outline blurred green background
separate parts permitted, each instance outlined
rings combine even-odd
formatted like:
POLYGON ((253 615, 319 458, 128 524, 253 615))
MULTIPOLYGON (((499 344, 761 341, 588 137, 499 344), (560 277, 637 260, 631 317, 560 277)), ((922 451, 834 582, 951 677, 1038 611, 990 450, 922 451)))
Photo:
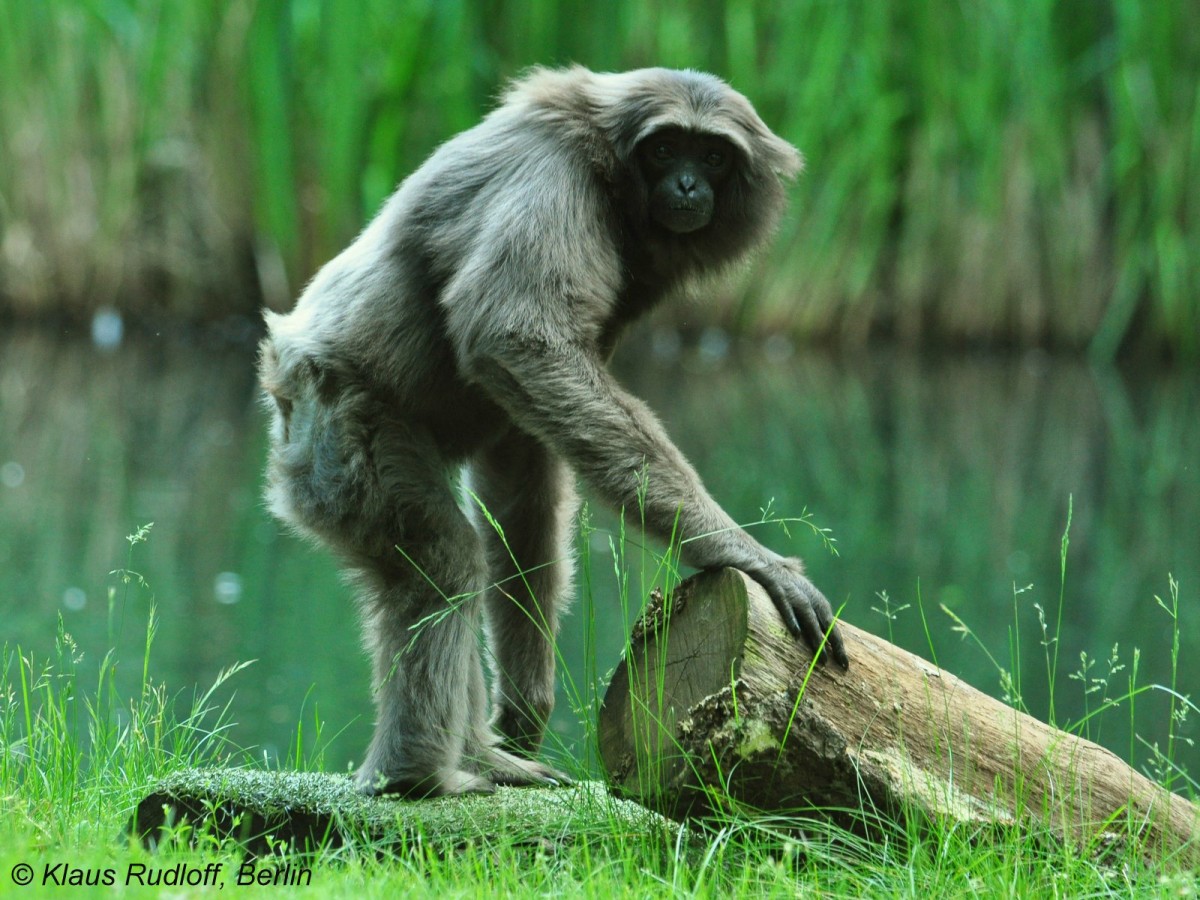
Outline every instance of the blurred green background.
POLYGON ((1135 348, 1197 356, 1200 340, 1200 3, 1124 0, 729 0, 581 3, 441 0, 4 0, 0 51, 0 310, 20 314, 89 314, 99 308, 212 319, 289 305, 299 285, 354 234, 392 188, 442 140, 473 123, 489 108, 503 80, 532 64, 580 63, 600 70, 662 64, 714 70, 751 98, 770 125, 805 152, 810 164, 770 261, 707 308, 708 320, 743 331, 786 329, 797 337, 857 345, 876 337, 966 345, 1043 345, 1089 351, 1101 359, 1135 348))

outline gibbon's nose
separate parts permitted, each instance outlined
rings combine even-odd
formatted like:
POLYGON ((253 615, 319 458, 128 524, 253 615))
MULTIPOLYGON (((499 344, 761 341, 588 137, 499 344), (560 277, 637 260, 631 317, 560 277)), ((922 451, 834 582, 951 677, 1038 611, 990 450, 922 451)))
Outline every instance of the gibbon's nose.
POLYGON ((695 193, 697 185, 696 179, 690 174, 681 174, 678 179, 678 187, 681 193, 686 197, 690 197, 695 193))

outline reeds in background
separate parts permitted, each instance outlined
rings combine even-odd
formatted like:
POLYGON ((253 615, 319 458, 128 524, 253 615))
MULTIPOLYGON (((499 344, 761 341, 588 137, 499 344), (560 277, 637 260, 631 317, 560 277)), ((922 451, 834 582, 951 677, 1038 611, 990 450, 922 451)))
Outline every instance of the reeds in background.
POLYGON ((1200 5, 1129 0, 894 0, 890 2, 618 2, 582 6, 551 0, 532 2, 265 0, 48 0, 4 3, 0 66, 0 310, 19 315, 87 315, 105 306, 130 314, 212 318, 286 305, 306 278, 352 236, 395 184, 439 142, 480 118, 503 80, 529 65, 577 62, 604 70, 658 64, 715 70, 752 98, 773 127, 806 152, 810 168, 794 189, 794 209, 766 263, 704 308, 709 319, 751 331, 786 329, 798 337, 856 344, 878 337, 966 345, 1042 345, 1089 350, 1105 359, 1133 345, 1196 357, 1200 346, 1200 5))

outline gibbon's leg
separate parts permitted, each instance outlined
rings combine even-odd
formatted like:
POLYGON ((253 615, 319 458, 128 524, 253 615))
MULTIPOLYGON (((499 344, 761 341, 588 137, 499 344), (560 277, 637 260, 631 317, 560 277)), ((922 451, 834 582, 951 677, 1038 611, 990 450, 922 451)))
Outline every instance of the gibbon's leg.
MULTIPOLYGON (((567 780, 541 763, 514 758, 496 748, 498 740, 487 724, 485 688, 479 646, 483 635, 480 594, 486 581, 480 538, 456 504, 427 509, 420 527, 405 529, 414 538, 398 544, 409 557, 367 570, 363 598, 367 641, 375 660, 375 697, 378 713, 374 736, 358 777, 360 788, 369 793, 399 793, 416 796, 490 791, 495 784, 552 784, 567 780)), ((403 502, 405 518, 410 525, 419 502, 410 497, 403 502)))
MULTIPOLYGON (((393 568, 382 566, 375 569, 360 567, 356 573, 362 595, 365 642, 373 657, 375 702, 377 715, 373 737, 357 776, 359 788, 368 794, 391 793, 419 796, 491 791, 492 783, 472 770, 463 753, 471 725, 467 686, 480 664, 475 642, 479 626, 479 600, 468 592, 468 596, 453 596, 465 584, 442 580, 439 588, 448 595, 444 599, 414 568, 412 577, 404 577, 393 568)), ((421 565, 425 575, 436 580, 429 554, 410 548, 413 565, 421 565)))
POLYGON ((481 624, 480 597, 487 580, 485 557, 478 535, 458 506, 452 485, 452 472, 445 466, 428 436, 399 423, 376 419, 364 433, 368 436, 348 467, 368 487, 361 504, 349 514, 359 520, 344 533, 358 536, 358 548, 347 548, 351 578, 358 585, 366 645, 372 656, 377 716, 374 733, 356 780, 366 793, 399 793, 416 796, 490 791, 493 784, 468 767, 462 753, 472 729, 468 684, 482 676, 478 647, 481 624))
POLYGON ((367 650, 372 654, 377 718, 373 738, 356 778, 365 793, 397 792, 425 795, 493 790, 491 781, 466 766, 462 751, 474 730, 468 685, 483 678, 477 642, 481 633, 481 593, 487 583, 486 559, 479 536, 458 506, 452 482, 455 471, 444 462, 429 434, 394 418, 369 393, 344 386, 319 398, 316 388, 301 383, 278 405, 269 470, 268 497, 275 512, 302 532, 332 548, 341 557, 358 592, 367 650))
POLYGON ((490 650, 494 655, 496 674, 493 689, 493 727, 500 733, 505 749, 530 758, 538 752, 555 698, 555 644, 559 614, 569 594, 572 574, 571 535, 577 504, 572 475, 566 465, 536 440, 514 428, 476 459, 470 482, 484 508, 499 525, 502 535, 477 508, 475 518, 484 540, 491 579, 496 583, 485 595, 490 650))

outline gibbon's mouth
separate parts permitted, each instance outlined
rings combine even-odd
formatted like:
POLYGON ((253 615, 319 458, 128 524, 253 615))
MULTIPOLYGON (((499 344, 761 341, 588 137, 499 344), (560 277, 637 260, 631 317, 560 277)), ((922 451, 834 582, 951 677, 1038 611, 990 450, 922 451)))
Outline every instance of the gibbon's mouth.
POLYGON ((672 205, 666 212, 661 223, 674 233, 688 233, 699 229, 707 225, 711 218, 711 214, 708 210, 694 206, 686 205, 672 205))

